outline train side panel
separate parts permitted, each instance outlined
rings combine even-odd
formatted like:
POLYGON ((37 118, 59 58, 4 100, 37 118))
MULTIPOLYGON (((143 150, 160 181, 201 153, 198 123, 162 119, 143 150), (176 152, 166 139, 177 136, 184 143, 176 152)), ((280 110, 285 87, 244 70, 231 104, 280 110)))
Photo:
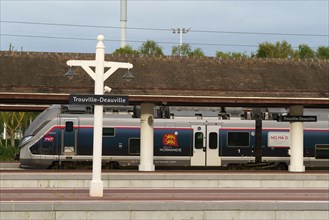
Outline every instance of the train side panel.
MULTIPOLYGON (((204 120, 178 119, 155 119, 154 134, 154 162, 156 166, 226 166, 230 163, 253 161, 255 156, 255 122, 251 120, 214 120, 210 121, 204 120)), ((67 114, 61 115, 55 112, 51 112, 51 119, 45 113, 33 124, 20 144, 21 149, 20 158, 22 166, 46 168, 54 164, 81 162, 87 162, 91 163, 93 151, 93 115, 67 114)), ((116 163, 123 166, 139 164, 140 148, 140 119, 115 119, 104 117, 103 136, 103 163, 116 163)), ((304 152, 305 166, 329 166, 329 135, 327 122, 318 122, 316 123, 305 123, 304 136, 304 152)), ((263 160, 289 163, 289 123, 284 123, 272 121, 263 121, 262 144, 263 160)))

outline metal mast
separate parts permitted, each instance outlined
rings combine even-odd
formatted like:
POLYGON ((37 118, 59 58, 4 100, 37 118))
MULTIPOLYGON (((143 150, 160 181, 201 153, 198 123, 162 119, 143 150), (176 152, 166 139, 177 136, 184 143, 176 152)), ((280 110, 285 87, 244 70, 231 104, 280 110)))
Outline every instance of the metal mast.
POLYGON ((120 3, 121 9, 121 19, 120 17, 121 25, 121 46, 122 48, 126 46, 126 31, 127 15, 127 0, 121 0, 121 5, 120 3))

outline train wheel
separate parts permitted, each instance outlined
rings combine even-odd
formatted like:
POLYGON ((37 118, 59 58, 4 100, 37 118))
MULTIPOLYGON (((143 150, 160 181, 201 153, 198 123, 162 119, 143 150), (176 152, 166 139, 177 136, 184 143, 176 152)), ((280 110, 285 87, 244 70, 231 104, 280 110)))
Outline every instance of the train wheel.
POLYGON ((114 161, 110 161, 112 162, 109 162, 105 164, 105 168, 108 169, 112 170, 115 169, 119 169, 119 163, 114 161))
POLYGON ((236 170, 241 169, 241 166, 238 164, 234 163, 230 163, 229 165, 228 163, 227 169, 230 170, 236 170))
POLYGON ((280 162, 277 166, 278 170, 288 170, 288 165, 286 163, 282 162, 280 162))
POLYGON ((52 162, 52 164, 46 169, 63 169, 62 165, 59 164, 59 161, 56 161, 52 162))

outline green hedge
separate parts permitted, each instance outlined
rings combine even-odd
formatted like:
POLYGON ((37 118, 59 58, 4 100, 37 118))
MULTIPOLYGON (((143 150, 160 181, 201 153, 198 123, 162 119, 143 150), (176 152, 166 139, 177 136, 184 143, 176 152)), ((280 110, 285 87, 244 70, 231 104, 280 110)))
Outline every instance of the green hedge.
POLYGON ((8 147, 0 145, 0 162, 3 161, 15 161, 15 155, 19 153, 19 149, 17 147, 7 146, 8 147))

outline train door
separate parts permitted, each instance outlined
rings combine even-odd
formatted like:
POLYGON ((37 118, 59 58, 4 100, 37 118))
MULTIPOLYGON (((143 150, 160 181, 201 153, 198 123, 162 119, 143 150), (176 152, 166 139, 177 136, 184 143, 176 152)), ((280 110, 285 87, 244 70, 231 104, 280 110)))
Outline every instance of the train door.
POLYGON ((62 154, 65 155, 74 155, 76 154, 77 146, 77 134, 78 118, 73 118, 69 117, 71 118, 61 118, 61 123, 59 123, 63 126, 62 131, 62 145, 61 143, 62 149, 62 154))
POLYGON ((213 125, 192 125, 193 131, 193 155, 191 158, 191 166, 221 166, 221 161, 219 145, 219 126, 213 125))
POLYGON ((213 125, 208 125, 207 127, 207 131, 206 156, 206 165, 209 166, 221 166, 221 157, 219 141, 219 126, 213 125))
POLYGON ((193 131, 193 155, 191 158, 191 166, 205 166, 206 164, 206 160, 205 162, 206 156, 205 140, 206 126, 204 125, 192 125, 193 131))

